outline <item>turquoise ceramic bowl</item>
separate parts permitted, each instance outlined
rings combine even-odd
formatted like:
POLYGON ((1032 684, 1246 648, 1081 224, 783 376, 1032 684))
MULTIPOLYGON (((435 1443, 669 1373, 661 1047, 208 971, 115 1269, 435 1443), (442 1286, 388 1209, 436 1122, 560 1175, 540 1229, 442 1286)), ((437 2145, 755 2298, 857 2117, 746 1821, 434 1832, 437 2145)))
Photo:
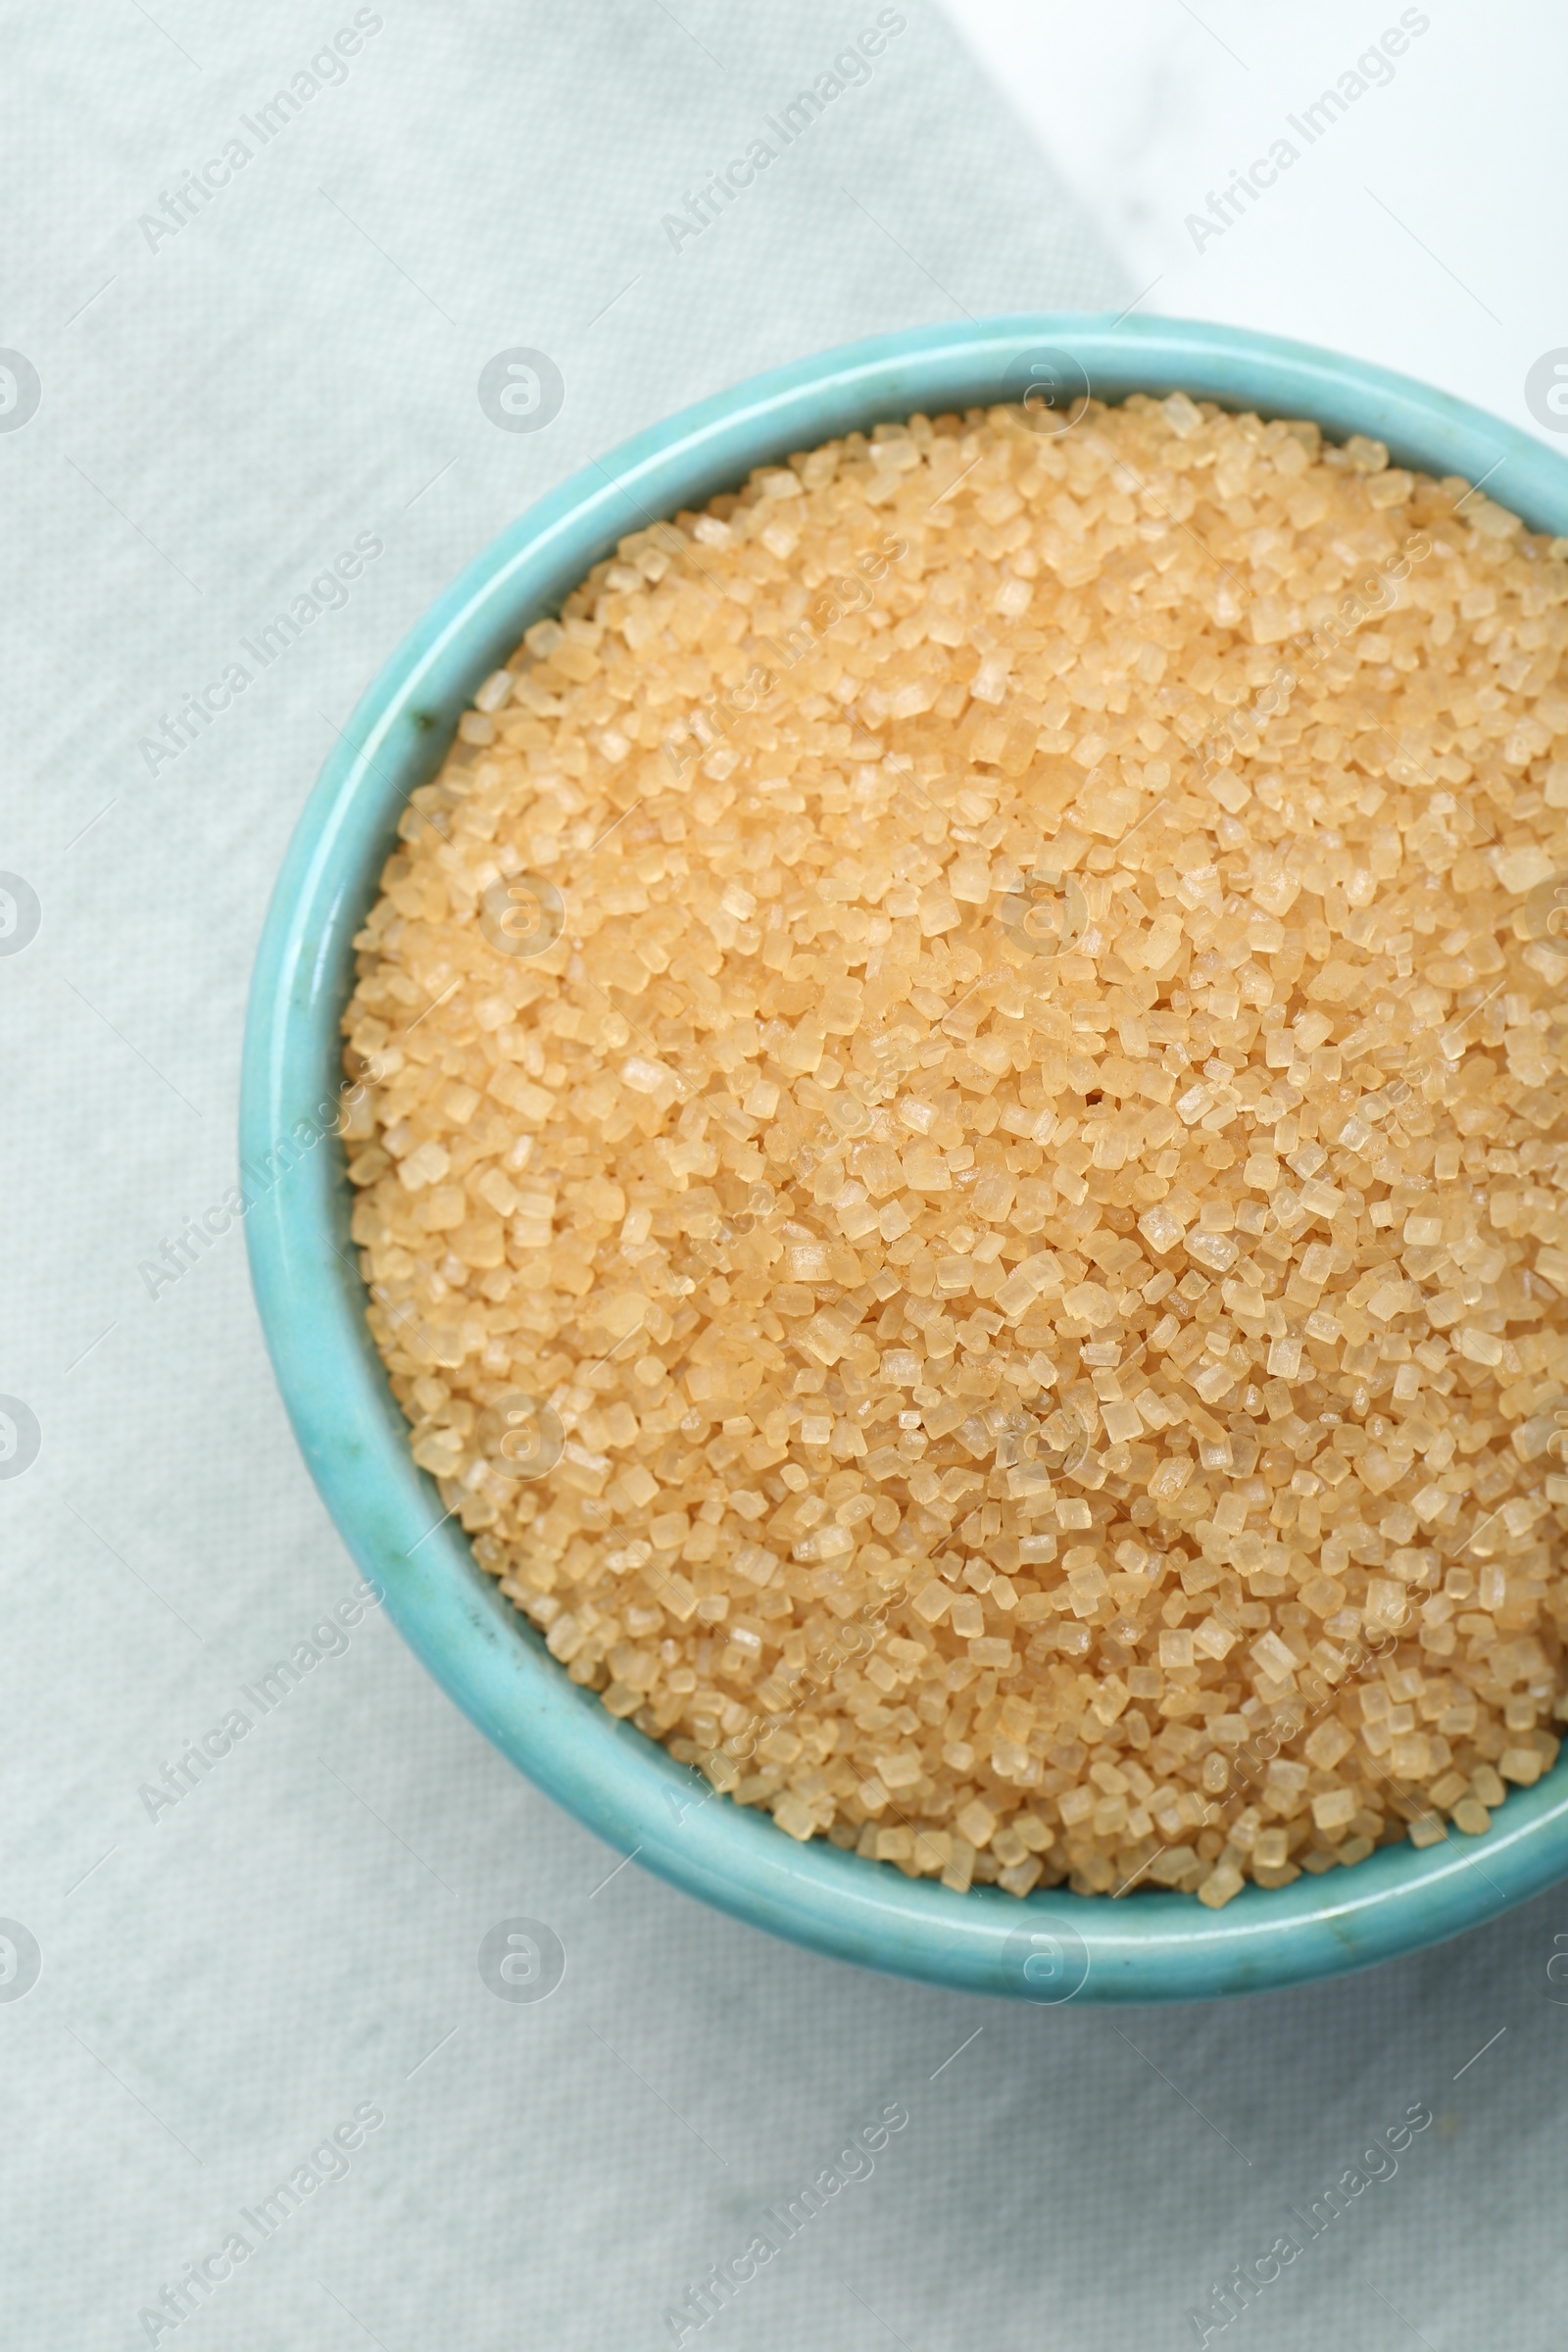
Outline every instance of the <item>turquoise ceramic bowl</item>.
MULTIPOLYGON (((1116 1902, 1049 1891, 1021 1902, 989 1888, 959 1896, 819 1842, 797 1845, 760 1813, 734 1806, 572 1683, 481 1572, 409 1450, 407 1431, 364 1323, 365 1295, 347 1236, 351 1201, 338 1144, 327 1139, 257 1199, 246 1223, 256 1298, 281 1391, 314 1479, 362 1572, 380 1581, 399 1630, 459 1706, 524 1773, 612 1846, 733 1916, 827 1954, 944 1986, 1043 2001, 1198 1998, 1309 1981, 1409 1952, 1485 1921, 1568 1874, 1568 1759, 1532 1790, 1512 1793, 1485 1840, 1384 1849, 1359 1866, 1266 1892, 1250 1886, 1218 1914, 1179 1894, 1146 1891, 1116 1902)), ((1532 438, 1446 395, 1356 361, 1255 333, 1171 319, 1023 316, 882 337, 783 367, 694 406, 573 476, 509 527, 420 620, 366 693, 304 808, 274 893, 255 966, 244 1054, 240 1152, 254 1170, 287 1139, 316 1133, 340 1078, 339 1016, 352 983, 352 937, 372 902, 408 793, 435 770, 474 689, 627 531, 738 484, 752 467, 879 420, 1016 398, 1068 355, 1102 398, 1182 388, 1237 409, 1316 418, 1330 435, 1374 434, 1410 466, 1479 480, 1535 527, 1568 534, 1568 464, 1532 438)))

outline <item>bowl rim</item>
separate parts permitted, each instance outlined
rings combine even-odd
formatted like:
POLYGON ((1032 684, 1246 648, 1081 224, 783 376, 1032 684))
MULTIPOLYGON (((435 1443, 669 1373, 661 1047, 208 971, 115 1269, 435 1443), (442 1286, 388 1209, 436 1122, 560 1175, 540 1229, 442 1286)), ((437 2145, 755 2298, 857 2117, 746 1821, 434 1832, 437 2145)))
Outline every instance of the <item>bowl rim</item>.
POLYGON ((1568 532, 1568 462, 1533 437, 1444 392, 1355 359, 1249 329, 1177 318, 1043 312, 904 330, 792 361, 681 410, 573 473, 502 531, 416 622, 363 694, 303 808, 281 865, 257 951, 244 1035, 239 1132, 248 1252, 258 1312, 284 1402, 311 1474, 347 1546, 414 1650, 472 1722, 530 1779, 616 1850, 717 1908, 823 1954, 950 1988, 1051 2002, 1201 1999, 1313 1981, 1413 1951, 1488 1920, 1568 1875, 1568 1757, 1532 1789, 1514 1791, 1483 1840, 1385 1847, 1356 1866, 1267 1892, 1251 1885, 1218 1913, 1169 1891, 1120 1901, 1052 1889, 1019 1900, 987 1886, 960 1895, 813 1839, 799 1845, 760 1813, 714 1797, 709 1784, 575 1685, 482 1571, 409 1449, 408 1431, 364 1320, 365 1293, 348 1237, 350 1191, 329 1117, 341 1076, 339 1016, 352 987, 353 946, 411 790, 433 774, 477 685, 625 533, 738 484, 753 467, 880 419, 985 405, 1004 396, 1004 373, 1048 354, 1079 363, 1098 398, 1182 389, 1234 410, 1314 417, 1332 438, 1364 431, 1386 442, 1396 462, 1477 482, 1535 528, 1568 532))

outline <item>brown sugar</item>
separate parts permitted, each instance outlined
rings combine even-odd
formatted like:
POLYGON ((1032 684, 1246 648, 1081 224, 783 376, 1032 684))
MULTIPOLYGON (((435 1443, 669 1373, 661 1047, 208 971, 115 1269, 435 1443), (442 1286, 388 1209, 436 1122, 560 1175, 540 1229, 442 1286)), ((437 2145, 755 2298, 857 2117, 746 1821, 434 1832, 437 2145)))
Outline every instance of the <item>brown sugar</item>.
POLYGON ((365 931, 347 1029, 359 1245, 374 1333, 424 1465, 489 1571, 574 1680, 794 1838, 817 1836, 952 1886, 1183 1887, 1212 1906, 1409 1837, 1481 1836, 1501 1798, 1553 1764, 1564 1683, 1568 1212, 1563 991, 1568 886, 1568 554, 1464 484, 1392 468, 1382 448, 1174 397, 1056 418, 1008 408, 883 425, 758 472, 742 492, 630 537, 482 689, 438 780, 415 794, 365 931))

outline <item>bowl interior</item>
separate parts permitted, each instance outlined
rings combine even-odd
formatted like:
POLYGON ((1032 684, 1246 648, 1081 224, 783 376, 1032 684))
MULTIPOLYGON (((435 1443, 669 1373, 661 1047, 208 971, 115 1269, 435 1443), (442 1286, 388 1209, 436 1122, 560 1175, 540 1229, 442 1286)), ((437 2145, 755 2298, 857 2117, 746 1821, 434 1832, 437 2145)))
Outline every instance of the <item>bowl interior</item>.
POLYGON ((365 1323, 366 1296, 348 1232, 352 1199, 331 1124, 341 1073, 339 1018, 353 984, 353 937, 370 906, 410 793, 438 769, 461 716, 482 680, 626 533, 739 484, 754 466, 884 419, 1015 399, 1030 381, 1086 382, 1099 399, 1181 389, 1234 409, 1315 418, 1332 438, 1370 433, 1412 468, 1478 481, 1534 528, 1568 534, 1568 463, 1528 436, 1441 393, 1360 363, 1247 331, 1176 321, 1055 316, 1014 318, 879 338, 776 369, 680 414, 565 482, 493 542, 417 625, 359 702, 303 812, 277 883, 258 953, 245 1038, 240 1140, 253 1282, 267 1342, 300 1446, 341 1534, 419 1657, 488 1738, 539 1785, 614 1847, 733 1915, 835 1956, 940 1984, 1040 2001, 1189 1998, 1275 1986, 1373 1963, 1473 1926, 1568 1873, 1568 1759, 1531 1790, 1514 1792, 1484 1839, 1383 1848, 1358 1866, 1269 1892, 1250 1885, 1218 1914, 1175 1893, 1142 1891, 1120 1902, 1052 1890, 1021 1901, 983 1886, 961 1896, 816 1841, 799 1846, 757 1811, 736 1806, 572 1683, 478 1568, 428 1476, 413 1464, 406 1425, 365 1323))

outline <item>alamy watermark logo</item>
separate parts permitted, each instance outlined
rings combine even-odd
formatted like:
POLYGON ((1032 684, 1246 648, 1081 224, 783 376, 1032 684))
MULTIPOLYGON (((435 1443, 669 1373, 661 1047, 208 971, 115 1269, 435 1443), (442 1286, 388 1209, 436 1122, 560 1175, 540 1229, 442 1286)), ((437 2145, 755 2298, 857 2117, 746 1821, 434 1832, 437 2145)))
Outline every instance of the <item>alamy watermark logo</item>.
POLYGON ((1557 347, 1543 354, 1535 362, 1525 377, 1524 394, 1526 405, 1535 420, 1545 429, 1557 434, 1568 433, 1568 347, 1557 347))
POLYGON ((1059 347, 1039 346, 1013 357, 1003 372, 1002 388, 1004 399, 1023 406, 1032 426, 1047 437, 1059 437, 1073 427, 1085 414, 1092 395, 1087 371, 1075 355, 1059 347))
POLYGON ((40 1946, 28 1929, 17 1920, 0 1919, 0 2004, 22 1999, 31 1990, 40 1976, 42 1961, 40 1946))
POLYGON ((1029 1922, 1011 1932, 1003 1949, 1004 1983, 1003 1989, 1012 1990, 1033 2003, 1054 2005, 1068 2002, 1085 1986, 1092 1966, 1084 1940, 1062 1912, 1031 1904, 1029 1922))
POLYGON ((15 1478, 24 1473, 37 1458, 41 1445, 41 1429, 36 1416, 23 1399, 0 1394, 0 1480, 15 1478))
POLYGON ((497 428, 513 433, 532 433, 546 428, 561 412, 564 399, 564 379, 556 362, 545 352, 531 347, 512 347, 495 354, 482 368, 477 382, 477 400, 483 414, 497 428))
POLYGON ((41 921, 41 906, 36 892, 23 876, 7 871, 0 871, 0 958, 24 952, 37 934, 41 921))
POLYGON ((554 1407, 519 1390, 508 1393, 480 1413, 476 1435, 492 1465, 504 1475, 530 1482, 544 1476, 561 1460, 564 1445, 564 1421, 554 1407))
POLYGON ((996 914, 1016 949, 1038 956, 1067 953, 1088 930, 1091 918, 1084 888, 1075 876, 1045 864, 1032 870, 1004 888, 996 914))
POLYGON ((477 1969, 481 1981, 493 1995, 510 2003, 531 2003, 545 2000, 558 1988, 565 1974, 566 1956, 562 1940, 546 1923, 520 1916, 499 1921, 486 1933, 477 1949, 477 1969))
POLYGON ((36 412, 41 402, 41 380, 32 363, 20 351, 0 347, 0 433, 15 431, 25 425, 36 412))
POLYGON ((1568 2005, 1568 1934, 1553 1935, 1553 1950, 1545 1963, 1546 1998, 1558 2005, 1568 2005))
POLYGON ((559 940, 564 921, 564 904, 561 891, 547 879, 531 872, 522 872, 492 882, 481 895, 479 915, 480 929, 488 944, 498 953, 512 957, 530 958, 546 953, 559 940))

